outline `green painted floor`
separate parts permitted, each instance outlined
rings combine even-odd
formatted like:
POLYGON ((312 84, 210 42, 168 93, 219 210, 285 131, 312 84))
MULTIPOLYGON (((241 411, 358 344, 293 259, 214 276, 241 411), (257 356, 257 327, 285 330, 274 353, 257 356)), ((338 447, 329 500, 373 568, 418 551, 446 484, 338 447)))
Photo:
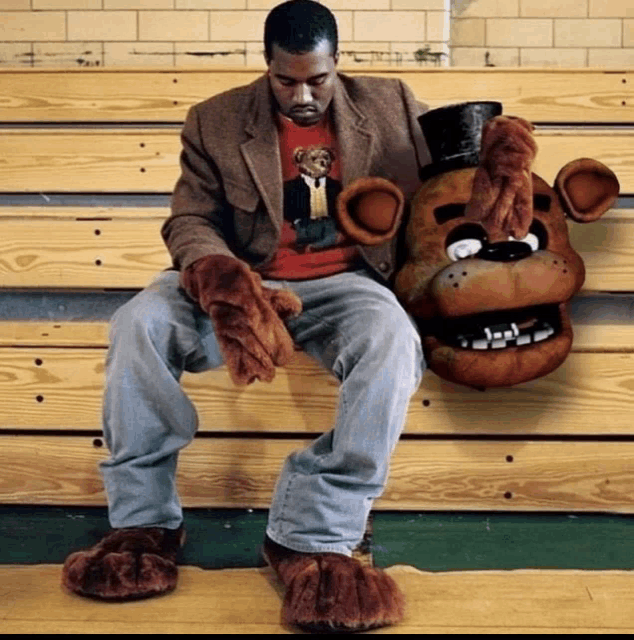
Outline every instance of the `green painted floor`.
MULTIPOLYGON (((375 512, 373 520, 373 554, 376 566, 405 564, 429 571, 536 568, 561 569, 634 569, 634 519, 630 516, 595 514, 571 515, 565 514, 445 513, 375 512)), ((109 527, 105 508, 20 507, 0 506, 0 564, 61 564, 69 552, 93 545, 109 527)), ((180 563, 210 569, 263 566, 259 551, 266 523, 266 511, 194 509, 184 512, 188 538, 180 563)))

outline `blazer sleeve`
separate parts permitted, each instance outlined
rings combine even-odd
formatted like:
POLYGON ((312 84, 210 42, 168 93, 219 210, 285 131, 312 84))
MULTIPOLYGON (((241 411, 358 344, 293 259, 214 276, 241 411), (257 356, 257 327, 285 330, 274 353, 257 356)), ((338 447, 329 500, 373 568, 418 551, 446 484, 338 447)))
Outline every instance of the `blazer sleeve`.
POLYGON ((182 272, 191 264, 201 258, 210 255, 223 255, 236 257, 225 240, 226 223, 230 208, 225 198, 220 173, 213 159, 205 152, 201 137, 199 117, 195 107, 189 110, 181 135, 182 149, 180 158, 181 174, 175 186, 171 203, 171 215, 162 226, 161 233, 172 258, 173 266, 182 272))

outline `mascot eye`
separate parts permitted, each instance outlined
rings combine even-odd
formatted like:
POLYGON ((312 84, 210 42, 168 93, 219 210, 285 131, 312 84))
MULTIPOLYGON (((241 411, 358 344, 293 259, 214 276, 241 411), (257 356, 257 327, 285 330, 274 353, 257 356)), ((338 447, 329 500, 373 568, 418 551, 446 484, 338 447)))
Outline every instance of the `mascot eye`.
POLYGON ((523 238, 519 239, 509 236, 509 241, 518 241, 528 243, 532 250, 535 251, 546 248, 548 243, 548 234, 544 225, 540 221, 534 220, 529 229, 529 233, 523 238))
POLYGON ((533 252, 537 251, 539 248, 539 240, 535 234, 529 232, 525 237, 518 240, 512 236, 509 236, 508 239, 510 241, 517 241, 521 242, 526 243, 530 246, 533 252))
POLYGON ((449 258, 453 261, 464 259, 477 254, 482 248, 487 240, 487 234, 478 224, 466 224, 460 226, 455 229, 448 235, 446 243, 446 251, 449 258))
POLYGON ((447 249, 447 254, 452 261, 457 261, 477 254, 482 248, 482 243, 480 240, 472 239, 465 239, 451 244, 447 249))

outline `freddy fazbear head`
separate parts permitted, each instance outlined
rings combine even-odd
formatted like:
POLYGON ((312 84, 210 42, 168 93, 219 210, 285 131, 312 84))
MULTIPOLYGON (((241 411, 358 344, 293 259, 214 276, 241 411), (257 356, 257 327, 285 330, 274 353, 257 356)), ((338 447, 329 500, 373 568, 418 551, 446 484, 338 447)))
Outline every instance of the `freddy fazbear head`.
POLYGON ((593 159, 575 159, 560 170, 553 188, 530 170, 537 150, 530 123, 522 119, 502 116, 500 103, 464 103, 431 111, 419 118, 434 160, 432 164, 421 169, 422 184, 413 201, 406 231, 406 260, 395 281, 397 295, 408 312, 414 317, 422 335, 427 365, 444 379, 479 388, 509 386, 548 374, 564 361, 572 344, 572 330, 566 303, 581 288, 586 276, 582 259, 569 243, 566 216, 583 223, 595 221, 612 206, 619 192, 618 178, 606 167, 593 159))

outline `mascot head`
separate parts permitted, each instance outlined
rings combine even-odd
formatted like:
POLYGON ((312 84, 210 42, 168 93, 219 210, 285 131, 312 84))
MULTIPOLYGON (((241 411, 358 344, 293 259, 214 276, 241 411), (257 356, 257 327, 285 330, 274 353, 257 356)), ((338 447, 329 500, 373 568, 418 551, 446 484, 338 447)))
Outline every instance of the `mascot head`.
MULTIPOLYGON (((494 102, 471 102, 431 110, 419 118, 433 161, 419 171, 422 183, 413 200, 405 232, 403 265, 396 275, 395 288, 400 301, 417 322, 423 341, 427 365, 437 374, 450 381, 482 389, 518 384, 550 373, 562 363, 571 349, 572 330, 566 302, 583 286, 585 275, 583 260, 570 244, 566 217, 581 223, 594 222, 614 204, 619 192, 619 183, 613 171, 593 159, 580 158, 562 167, 552 187, 530 170, 537 151, 531 124, 524 119, 502 116, 502 104, 494 102)), ((349 185, 337 198, 338 223, 356 241, 370 246, 386 242, 402 227, 403 195, 395 185, 381 178, 363 178, 349 185)))
POLYGON ((523 119, 502 116, 500 103, 485 102, 455 105, 430 111, 419 118, 434 161, 420 170, 422 185, 415 196, 406 230, 406 258, 395 282, 397 295, 417 323, 423 339, 426 361, 432 370, 447 380, 479 388, 515 385, 550 373, 563 362, 571 348, 572 330, 566 303, 583 285, 585 274, 582 258, 570 245, 566 217, 584 223, 595 221, 614 204, 619 192, 619 182, 612 171, 594 159, 578 159, 561 168, 553 188, 530 170, 537 148, 532 135, 532 125, 523 119))

